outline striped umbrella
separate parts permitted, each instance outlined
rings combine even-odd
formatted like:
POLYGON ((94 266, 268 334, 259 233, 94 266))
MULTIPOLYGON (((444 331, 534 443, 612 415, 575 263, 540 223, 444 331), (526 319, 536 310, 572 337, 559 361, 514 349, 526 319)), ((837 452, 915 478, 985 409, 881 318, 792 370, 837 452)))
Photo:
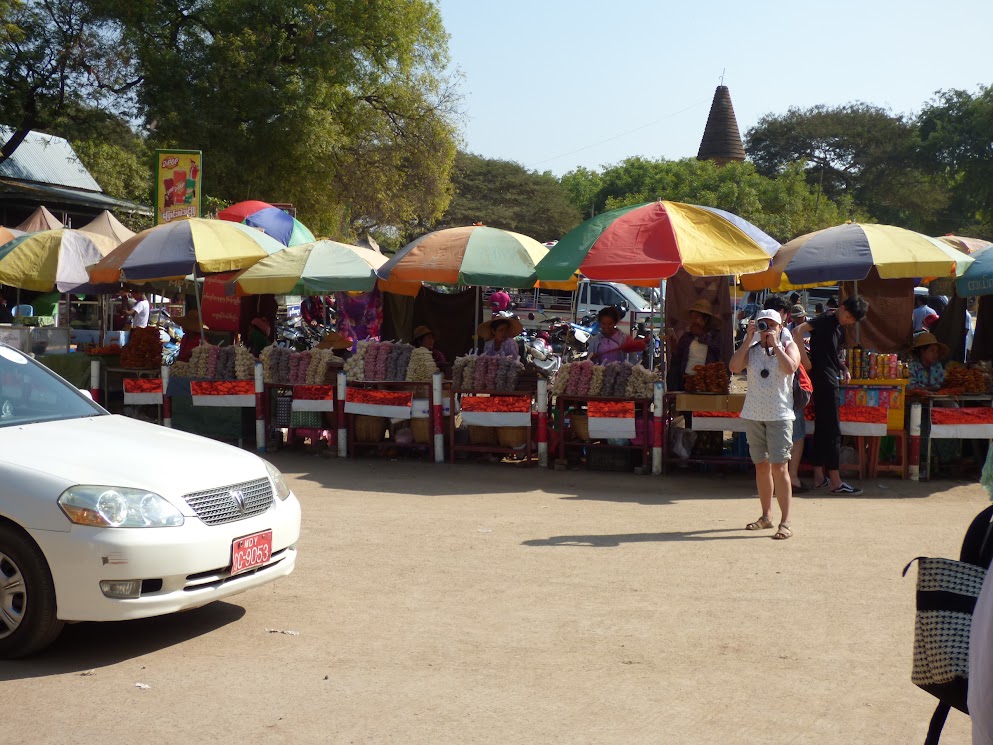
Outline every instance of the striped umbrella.
POLYGON ((386 262, 386 257, 375 250, 324 240, 288 247, 263 259, 231 279, 238 294, 275 294, 318 295, 338 291, 369 291, 373 289, 377 279, 375 270, 386 262))
MULTIPOLYGON (((436 283, 517 288, 532 288, 537 280, 535 266, 548 252, 548 248, 529 237, 516 233, 485 226, 468 226, 431 232, 411 242, 401 249, 377 271, 378 277, 391 283, 430 282, 436 283)), ((571 271, 562 280, 571 279, 571 271)))
POLYGON ((107 252, 102 246, 80 231, 68 229, 56 229, 24 234, 0 246, 0 283, 22 289, 46 292, 57 289, 62 293, 89 283, 86 267, 101 260, 107 252))
POLYGON ((237 203, 216 213, 218 219, 244 224, 261 230, 286 246, 293 246, 313 242, 315 238, 308 228, 284 210, 267 203, 255 200, 250 200, 237 203))
POLYGON ((167 223, 145 230, 126 241, 100 261, 88 269, 92 283, 110 283, 122 281, 146 281, 184 278, 194 273, 203 274, 241 270, 284 248, 282 244, 258 230, 238 223, 200 218, 192 218, 167 223))
POLYGON ((779 244, 756 227, 738 217, 719 210, 669 201, 660 201, 608 211, 588 220, 572 230, 556 244, 537 267, 540 280, 564 280, 577 270, 590 279, 654 285, 682 269, 696 276, 738 275, 766 269, 779 244))
POLYGON ((799 236, 780 248, 767 271, 741 277, 741 284, 747 290, 773 289, 780 290, 813 285, 865 279, 872 267, 876 268, 881 279, 952 276, 962 256, 936 239, 895 226, 871 224, 848 223, 799 236))

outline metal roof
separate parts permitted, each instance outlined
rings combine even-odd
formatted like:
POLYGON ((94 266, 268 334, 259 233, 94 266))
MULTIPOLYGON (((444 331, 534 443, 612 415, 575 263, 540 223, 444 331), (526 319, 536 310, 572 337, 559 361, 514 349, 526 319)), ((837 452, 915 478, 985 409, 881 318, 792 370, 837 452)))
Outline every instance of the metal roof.
MULTIPOLYGON (((11 157, 0 164, 0 177, 43 184, 81 189, 101 193, 102 189, 82 163, 68 142, 63 138, 32 131, 17 148, 11 157)), ((5 141, 14 133, 11 128, 0 125, 0 137, 5 141)))
POLYGON ((154 214, 150 207, 125 200, 111 197, 103 193, 44 184, 34 184, 21 181, 0 178, 0 201, 18 196, 29 197, 39 203, 43 201, 121 211, 134 212, 147 215, 154 214))

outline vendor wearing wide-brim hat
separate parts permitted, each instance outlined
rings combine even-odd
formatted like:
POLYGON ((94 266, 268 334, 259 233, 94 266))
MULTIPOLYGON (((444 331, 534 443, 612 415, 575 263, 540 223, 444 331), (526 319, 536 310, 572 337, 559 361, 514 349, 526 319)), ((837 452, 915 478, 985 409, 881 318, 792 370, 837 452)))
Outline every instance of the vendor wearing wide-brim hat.
POLYGON ((414 329, 411 342, 415 348, 423 348, 428 349, 431 353, 436 365, 446 365, 447 362, 443 354, 435 348, 436 336, 430 327, 423 325, 419 325, 414 329))
POLYGON ((695 366, 710 364, 721 361, 721 337, 719 323, 712 305, 708 300, 702 298, 695 301, 685 312, 683 319, 689 326, 674 344, 667 382, 670 390, 684 390, 684 375, 695 375, 695 366))
POLYGON ((202 322, 199 312, 194 308, 173 320, 184 331, 176 361, 186 362, 190 361, 194 349, 203 343, 201 331, 209 330, 207 325, 202 322))
POLYGON ((523 326, 518 318, 511 316, 497 316, 481 324, 477 329, 477 335, 486 342, 483 351, 484 356, 502 356, 511 357, 519 360, 520 354, 515 337, 522 332, 523 326))
POLYGON ((949 353, 949 347, 937 339, 933 333, 929 332, 916 334, 909 350, 913 357, 909 365, 910 373, 910 388, 937 391, 944 385, 944 369, 940 360, 946 358, 949 353))

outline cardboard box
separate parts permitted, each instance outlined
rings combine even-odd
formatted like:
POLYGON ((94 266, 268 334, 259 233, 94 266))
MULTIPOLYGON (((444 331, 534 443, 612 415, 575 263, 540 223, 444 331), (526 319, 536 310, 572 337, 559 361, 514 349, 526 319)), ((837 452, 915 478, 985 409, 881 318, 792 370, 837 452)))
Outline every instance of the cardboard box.
POLYGON ((684 412, 688 411, 725 412, 737 413, 741 411, 744 403, 744 394, 729 394, 681 393, 676 396, 675 410, 684 412))

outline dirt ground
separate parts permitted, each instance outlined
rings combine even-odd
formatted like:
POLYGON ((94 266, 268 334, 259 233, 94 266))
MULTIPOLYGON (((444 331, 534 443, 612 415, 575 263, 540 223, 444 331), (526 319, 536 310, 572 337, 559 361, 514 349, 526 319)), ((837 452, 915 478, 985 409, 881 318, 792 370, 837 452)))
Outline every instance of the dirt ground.
MULTIPOLYGON (((807 494, 795 501, 794 538, 782 543, 741 528, 760 513, 746 475, 686 474, 664 478, 518 468, 511 465, 449 465, 365 460, 342 462, 299 453, 275 455, 304 506, 304 524, 297 572, 274 585, 178 616, 121 624, 81 624, 69 627, 52 650, 34 659, 0 664, 0 732, 7 743, 433 743, 922 743, 935 700, 910 684, 916 571, 902 579, 903 566, 917 555, 956 556, 967 524, 987 502, 977 484, 872 481, 857 499, 807 494)), ((942 743, 969 743, 968 718, 952 711, 942 743)))

